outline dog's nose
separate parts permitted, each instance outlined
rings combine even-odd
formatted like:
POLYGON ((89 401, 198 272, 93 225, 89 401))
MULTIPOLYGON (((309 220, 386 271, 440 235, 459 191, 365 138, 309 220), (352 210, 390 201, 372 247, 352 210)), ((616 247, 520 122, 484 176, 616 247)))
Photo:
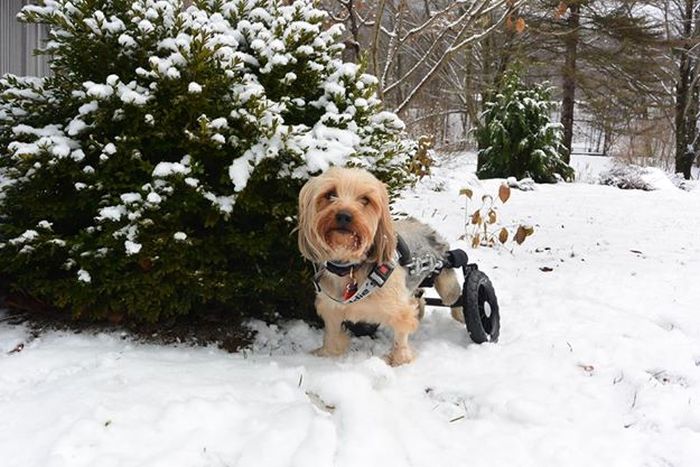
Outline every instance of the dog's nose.
POLYGON ((345 211, 340 211, 335 215, 336 222, 339 227, 346 227, 351 224, 352 220, 352 216, 349 212, 345 211))

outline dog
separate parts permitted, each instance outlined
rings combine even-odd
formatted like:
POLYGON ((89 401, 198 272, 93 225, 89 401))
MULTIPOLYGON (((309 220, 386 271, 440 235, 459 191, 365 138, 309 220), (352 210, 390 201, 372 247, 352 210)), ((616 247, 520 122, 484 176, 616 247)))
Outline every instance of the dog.
MULTIPOLYGON (((450 246, 432 228, 414 219, 394 221, 391 216, 386 186, 369 172, 363 169, 332 167, 320 175, 309 180, 299 192, 298 243, 301 254, 315 265, 316 271, 315 283, 317 291, 315 306, 325 325, 323 345, 312 353, 321 356, 339 356, 346 353, 350 340, 343 326, 344 321, 377 323, 393 329, 393 345, 389 354, 384 357, 388 364, 395 366, 413 362, 414 354, 408 343, 409 336, 417 330, 424 308, 420 284, 433 270, 418 271, 397 265, 397 248, 399 235, 415 259, 426 253, 437 258, 444 258, 450 246)), ((453 268, 443 268, 434 279, 435 289, 445 304, 456 304, 461 294, 461 288, 453 268)), ((452 306, 452 317, 464 323, 461 306, 452 306)))

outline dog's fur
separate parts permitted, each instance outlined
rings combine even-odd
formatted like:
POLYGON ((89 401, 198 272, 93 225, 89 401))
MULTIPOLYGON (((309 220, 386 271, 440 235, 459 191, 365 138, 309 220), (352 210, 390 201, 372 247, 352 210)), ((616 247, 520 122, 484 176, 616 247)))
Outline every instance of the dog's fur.
MULTIPOLYGON (((361 285, 375 264, 394 260, 397 244, 397 232, 407 242, 412 252, 430 251, 443 258, 449 247, 432 228, 415 220, 393 221, 390 214, 388 194, 384 185, 370 173, 361 169, 331 168, 318 177, 310 179, 302 189, 299 198, 299 248, 303 256, 318 265, 328 262, 359 264, 352 276, 361 285), (351 217, 351 222, 340 225, 338 219, 339 214, 351 217)), ((341 277, 327 271, 320 277, 320 285, 323 291, 318 293, 315 302, 317 312, 326 324, 323 345, 313 353, 324 356, 336 356, 344 354, 349 344, 349 338, 342 326, 343 321, 377 323, 391 327, 394 333, 393 348, 385 360, 393 366, 411 362, 414 356, 407 339, 417 328, 424 306, 417 288, 424 277, 410 277, 404 268, 397 267, 384 286, 358 302, 347 305, 334 302, 328 295, 341 299, 346 286, 352 279, 348 276, 341 277)), ((453 270, 445 268, 435 279, 435 287, 444 303, 456 303, 462 291, 453 270)), ((462 322, 461 308, 456 307, 451 310, 454 318, 462 322)))

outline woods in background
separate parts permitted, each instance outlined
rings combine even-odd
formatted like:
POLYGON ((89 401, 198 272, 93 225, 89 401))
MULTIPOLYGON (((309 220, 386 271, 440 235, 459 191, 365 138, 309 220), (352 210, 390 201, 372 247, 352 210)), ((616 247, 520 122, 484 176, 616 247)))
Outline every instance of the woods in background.
POLYGON ((472 2, 444 0, 322 0, 319 5, 346 26, 346 59, 364 63, 379 79, 379 91, 388 109, 396 112, 405 120, 411 133, 435 135, 437 146, 445 148, 474 147, 473 131, 478 129, 485 106, 499 90, 505 72, 517 66, 524 81, 534 84, 549 81, 554 87, 554 98, 560 102, 558 119, 563 123, 565 158, 574 150, 617 156, 641 165, 658 165, 690 176, 691 167, 700 153, 698 129, 700 0, 573 0, 565 3, 551 0, 477 0, 472 2))

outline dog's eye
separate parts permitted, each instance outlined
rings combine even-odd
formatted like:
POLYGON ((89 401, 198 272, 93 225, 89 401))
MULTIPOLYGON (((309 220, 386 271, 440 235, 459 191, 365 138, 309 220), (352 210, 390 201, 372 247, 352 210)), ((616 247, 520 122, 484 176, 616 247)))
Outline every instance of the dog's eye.
POLYGON ((333 200, 337 198, 337 193, 335 190, 331 190, 324 195, 324 198, 330 201, 331 200, 333 200))
POLYGON ((366 196, 364 196, 359 199, 359 200, 362 205, 367 206, 370 202, 369 198, 366 196))

